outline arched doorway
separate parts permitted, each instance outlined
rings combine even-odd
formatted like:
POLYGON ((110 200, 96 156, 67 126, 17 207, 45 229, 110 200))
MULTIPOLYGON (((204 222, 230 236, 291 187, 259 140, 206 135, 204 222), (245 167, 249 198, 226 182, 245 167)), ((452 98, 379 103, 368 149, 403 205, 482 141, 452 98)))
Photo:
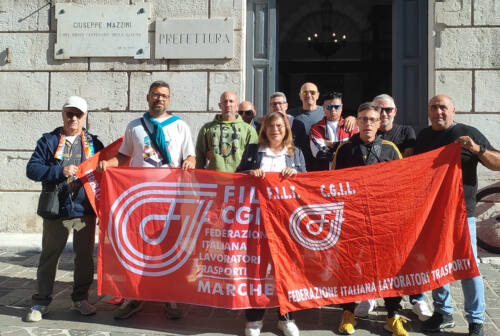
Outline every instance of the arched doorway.
POLYGON ((369 2, 356 0, 346 1, 338 1, 326 0, 309 3, 297 0, 285 1, 278 1, 278 16, 279 20, 278 88, 288 94, 291 107, 300 104, 298 97, 300 86, 303 82, 310 81, 318 85, 321 93, 332 90, 344 93, 344 111, 353 114, 359 103, 369 100, 381 92, 391 92, 392 62, 392 0, 369 2))
POLYGON ((299 105, 298 92, 301 84, 306 81, 318 83, 320 91, 333 90, 344 92, 345 112, 352 114, 358 105, 381 93, 392 94, 398 106, 397 122, 414 126, 418 130, 427 125, 426 108, 428 96, 428 1, 408 0, 379 0, 375 1, 353 0, 323 0, 306 2, 298 0, 247 0, 247 15, 246 99, 254 102, 260 115, 267 113, 269 94, 278 90, 286 93, 291 107, 299 105), (337 40, 338 46, 329 47, 327 42, 332 43, 333 32, 337 40), (315 34, 319 37, 318 43, 314 41, 315 34))

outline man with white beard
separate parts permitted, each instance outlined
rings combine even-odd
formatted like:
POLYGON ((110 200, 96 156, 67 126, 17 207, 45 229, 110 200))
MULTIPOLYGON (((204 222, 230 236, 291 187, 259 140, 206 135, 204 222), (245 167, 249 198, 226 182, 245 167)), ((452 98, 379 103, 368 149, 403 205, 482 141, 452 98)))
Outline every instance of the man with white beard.
POLYGON ((402 125, 394 123, 394 120, 398 110, 392 97, 386 94, 382 94, 377 96, 373 99, 373 103, 377 105, 381 108, 381 113, 380 120, 381 118, 380 127, 378 133, 381 135, 382 139, 390 141, 396 144, 403 157, 406 157, 412 155, 416 137, 415 131, 412 126, 402 125))

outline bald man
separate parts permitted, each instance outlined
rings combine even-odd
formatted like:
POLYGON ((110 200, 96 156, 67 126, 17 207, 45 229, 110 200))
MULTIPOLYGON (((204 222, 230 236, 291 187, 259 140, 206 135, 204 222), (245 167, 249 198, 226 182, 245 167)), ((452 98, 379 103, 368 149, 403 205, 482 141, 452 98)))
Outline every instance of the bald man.
POLYGON ((259 123, 255 121, 256 111, 254 106, 252 102, 248 101, 244 101, 239 104, 238 109, 238 113, 247 124, 249 124, 256 129, 257 133, 259 129, 259 123))
POLYGON ((221 113, 215 116, 213 121, 205 124, 199 131, 196 146, 196 168, 202 169, 204 168, 217 171, 234 172, 239 164, 243 153, 247 145, 253 143, 257 143, 258 137, 256 131, 251 125, 247 124, 237 112, 238 104, 238 97, 233 91, 225 91, 220 97, 219 106, 221 113))
MULTIPOLYGON (((306 163, 307 171, 315 171, 323 169, 321 163, 318 163, 312 154, 309 139, 310 128, 324 117, 323 109, 321 105, 317 105, 320 93, 316 84, 310 82, 306 82, 301 87, 299 93, 299 97, 302 103, 301 107, 294 108, 286 112, 294 117, 294 123, 292 127, 292 132, 294 136, 295 145, 303 152, 306 163)), ((344 129, 349 133, 355 125, 355 118, 349 115, 344 122, 344 129)))
MULTIPOLYGON (((500 154, 480 131, 473 127, 459 123, 454 123, 455 108, 450 97, 440 94, 432 98, 428 105, 428 115, 431 125, 421 131, 417 137, 415 147, 415 154, 423 153, 454 142, 459 144, 462 148, 461 155, 463 187, 469 230, 474 256, 477 257, 475 213, 476 202, 475 197, 478 185, 477 167, 479 163, 492 170, 500 171, 500 154)), ((469 326, 469 336, 484 336, 483 326, 485 306, 483 281, 481 275, 461 281, 464 298, 464 308, 469 326)), ((431 318, 424 322, 423 327, 424 331, 436 332, 446 328, 452 328, 455 324, 452 316, 453 308, 451 304, 450 287, 448 284, 432 291, 434 306, 434 313, 431 318)))

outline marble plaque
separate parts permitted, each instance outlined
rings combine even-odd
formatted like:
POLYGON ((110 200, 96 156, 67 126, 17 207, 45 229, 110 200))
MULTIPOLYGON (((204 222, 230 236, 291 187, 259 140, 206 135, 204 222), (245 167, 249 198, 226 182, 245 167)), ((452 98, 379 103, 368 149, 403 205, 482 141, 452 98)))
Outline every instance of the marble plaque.
POLYGON ((57 40, 54 51, 56 59, 67 59, 71 57, 133 57, 139 59, 150 59, 150 48, 148 38, 148 27, 152 5, 145 3, 138 5, 115 6, 109 5, 89 5, 85 6, 68 3, 56 3, 55 16, 57 23, 57 40))
POLYGON ((225 19, 165 19, 156 21, 155 46, 155 58, 180 59, 229 59, 233 57, 233 21, 230 17, 225 19))

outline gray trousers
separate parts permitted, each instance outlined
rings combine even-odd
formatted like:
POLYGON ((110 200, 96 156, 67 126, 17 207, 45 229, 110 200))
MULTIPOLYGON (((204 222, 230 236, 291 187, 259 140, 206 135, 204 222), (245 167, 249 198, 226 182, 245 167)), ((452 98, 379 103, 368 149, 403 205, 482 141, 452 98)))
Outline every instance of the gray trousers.
POLYGON ((32 297, 32 303, 47 306, 52 300, 52 296, 56 273, 60 257, 66 245, 69 234, 68 230, 64 225, 70 221, 81 220, 85 222, 85 227, 77 231, 73 229, 73 250, 75 255, 74 262, 74 277, 73 290, 71 296, 73 301, 78 301, 87 299, 89 289, 93 281, 94 273, 94 264, 93 260, 95 237, 95 232, 96 220, 95 216, 83 216, 85 217, 68 220, 56 219, 43 219, 43 226, 42 250, 37 271, 37 291, 32 297))

